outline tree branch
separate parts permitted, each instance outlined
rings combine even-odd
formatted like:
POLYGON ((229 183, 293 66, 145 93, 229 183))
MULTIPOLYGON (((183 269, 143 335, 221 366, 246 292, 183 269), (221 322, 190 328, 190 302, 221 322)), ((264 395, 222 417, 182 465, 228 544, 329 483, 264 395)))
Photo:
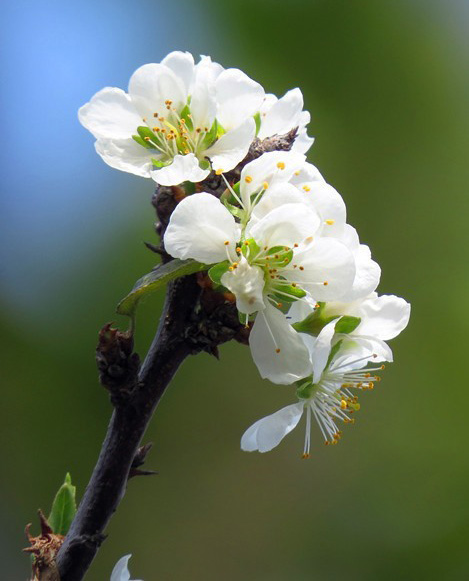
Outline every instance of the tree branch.
MULTIPOLYGON (((178 279, 168 285, 164 308, 156 335, 140 370, 138 358, 133 352, 133 340, 131 335, 117 332, 106 325, 101 332, 97 358, 101 382, 110 392, 114 410, 98 460, 69 531, 57 555, 56 562, 61 581, 81 581, 105 537, 104 530, 123 497, 129 478, 135 474, 135 466, 141 465, 147 450, 139 452, 139 445, 155 409, 179 367, 188 355, 202 351, 218 356, 217 346, 232 339, 248 343, 249 330, 240 324, 235 306, 228 296, 213 291, 207 277, 200 273, 178 279)), ((160 187, 152 199, 159 221, 155 227, 162 240, 172 212, 180 199, 186 194, 179 186, 160 187)), ((267 151, 290 150, 297 134, 297 128, 284 135, 277 135, 262 141, 255 139, 245 160, 228 175, 230 180, 237 180, 242 166, 267 151)), ((213 172, 199 187, 219 197, 225 188, 224 182, 213 172)), ((158 247, 150 245, 151 249, 162 255, 163 263, 170 259, 162 245, 158 247)))

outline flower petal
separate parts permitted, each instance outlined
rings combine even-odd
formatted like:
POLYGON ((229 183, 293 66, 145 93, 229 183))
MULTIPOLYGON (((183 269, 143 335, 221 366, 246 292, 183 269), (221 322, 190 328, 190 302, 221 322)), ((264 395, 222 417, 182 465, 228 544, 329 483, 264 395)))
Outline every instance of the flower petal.
POLYGON ((152 164, 151 157, 159 158, 156 154, 152 156, 151 152, 140 145, 131 138, 129 139, 98 139, 95 144, 96 151, 108 165, 114 168, 147 178, 151 177, 152 164))
POLYGON ((353 252, 356 268, 356 273, 351 289, 340 297, 340 301, 349 302, 365 297, 375 290, 379 284, 381 273, 381 268, 376 262, 372 260, 370 250, 368 246, 362 244, 353 252))
POLYGON ((295 187, 288 183, 274 183, 262 196, 259 203, 256 204, 251 215, 251 220, 259 220, 265 217, 269 212, 286 204, 292 204, 292 203, 308 205, 306 196, 299 192, 295 187))
POLYGON ((285 407, 275 413, 261 419, 254 423, 243 435, 241 441, 241 447, 243 451, 251 451, 268 452, 278 445, 284 437, 296 427, 303 413, 304 407, 304 403, 300 402, 285 407))
MULTIPOLYGON (((130 554, 123 557, 117 562, 112 571, 110 581, 130 581, 130 574, 128 570, 128 562, 131 556, 130 554)), ((139 581, 138 579, 134 581, 139 581)))
POLYGON ((256 266, 251 266, 243 256, 234 270, 225 272, 221 278, 221 284, 230 290, 236 297, 236 305, 239 312, 247 314, 251 314, 264 309, 265 305, 263 295, 263 291, 265 284, 263 270, 256 266))
POLYGON ((175 51, 168 54, 160 63, 172 70, 176 77, 180 79, 183 83, 187 94, 190 92, 194 75, 194 60, 192 54, 188 52, 175 51))
POLYGON ((301 246, 295 254, 292 263, 281 272, 292 282, 296 282, 313 296, 316 300, 323 301, 333 300, 341 296, 351 288, 355 275, 355 262, 352 254, 345 245, 332 238, 326 237, 317 237, 309 244, 301 246), (294 268, 294 264, 298 264, 298 268, 294 268))
POLYGON ((371 336, 384 341, 392 339, 398 335, 407 325, 409 321, 411 306, 402 298, 392 295, 384 295, 377 297, 371 297, 363 301, 360 306, 358 316, 362 317, 362 321, 355 331, 358 334, 371 336))
POLYGON ((166 106, 166 100, 172 101, 172 106, 178 110, 183 108, 187 101, 188 94, 183 80, 177 77, 173 70, 162 64, 151 63, 142 66, 135 71, 129 81, 129 94, 135 106, 142 118, 147 120, 150 124, 155 113, 164 116, 168 113, 166 106))
POLYGON ((311 356, 313 369, 313 383, 318 383, 324 370, 331 351, 331 344, 335 331, 336 320, 333 320, 324 327, 319 334, 314 343, 314 346, 311 352, 311 356))
POLYGON ((305 163, 299 172, 297 172, 292 176, 291 183, 297 187, 301 190, 304 185, 311 185, 311 182, 319 182, 326 183, 323 177, 319 171, 314 165, 309 163, 305 163))
POLYGON ((300 170, 303 166, 305 162, 305 156, 296 152, 274 151, 265 153, 253 161, 247 164, 242 170, 240 180, 240 191, 243 202, 247 202, 252 194, 262 189, 265 181, 270 188, 277 182, 281 183, 288 182, 295 172, 300 170))
POLYGON ((211 159, 212 167, 215 171, 224 172, 231 170, 245 157, 254 138, 255 134, 255 123, 253 119, 249 118, 235 129, 229 131, 223 135, 216 141, 214 145, 205 151, 205 155, 211 159))
POLYGON ((266 246, 271 247, 279 245, 285 245, 290 247, 301 242, 305 239, 314 235, 318 228, 320 223, 318 215, 309 208, 297 203, 288 203, 274 209, 257 222, 249 222, 246 229, 246 237, 255 239, 260 246, 266 246))
POLYGON ((90 101, 80 108, 78 112, 78 117, 81 124, 87 129, 97 138, 105 138, 126 139, 137 133, 137 127, 143 123, 129 96, 122 89, 107 87, 95 94, 90 101))
POLYGON ((299 125, 299 118, 303 108, 303 96, 299 87, 289 91, 281 98, 276 101, 265 114, 261 116, 261 125, 258 136, 261 139, 278 134, 282 135, 299 125))
POLYGON ((275 383, 284 384, 290 384, 309 375, 312 369, 309 353, 298 333, 292 328, 283 313, 266 302, 266 309, 258 313, 250 335, 249 341, 253 359, 259 370, 261 377, 269 379, 275 383))
POLYGON ((250 78, 244 73, 237 69, 227 69, 220 74, 216 81, 216 86, 217 102, 219 107, 217 115, 218 120, 226 131, 236 128, 239 125, 246 119, 255 115, 260 109, 264 96, 264 91, 261 85, 250 78))
POLYGON ((153 170, 150 176, 159 184, 165 186, 177 185, 185 181, 189 181, 195 183, 199 182, 206 178, 209 174, 210 170, 204 170, 200 168, 198 160, 193 153, 185 155, 176 155, 170 165, 162 168, 153 170))
POLYGON ((181 259, 192 258, 205 264, 212 264, 226 260, 227 256, 225 241, 229 242, 228 246, 233 252, 240 235, 240 229, 233 217, 218 199, 209 193, 198 193, 184 198, 176 207, 171 217, 170 222, 164 236, 164 243, 166 251, 172 256, 181 259))

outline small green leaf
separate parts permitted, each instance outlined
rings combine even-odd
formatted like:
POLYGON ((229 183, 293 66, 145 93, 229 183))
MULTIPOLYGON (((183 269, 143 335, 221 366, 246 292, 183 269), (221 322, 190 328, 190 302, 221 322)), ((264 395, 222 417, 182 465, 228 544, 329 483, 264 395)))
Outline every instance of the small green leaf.
POLYGON ((350 333, 356 329, 361 322, 361 318, 352 316, 342 316, 336 324, 335 327, 335 333, 342 333, 346 334, 350 333))
POLYGON ((138 303, 141 298, 157 290, 169 282, 179 277, 202 271, 207 270, 208 266, 191 259, 182 260, 178 259, 175 259, 165 264, 158 265, 155 269, 137 281, 132 290, 117 306, 117 313, 133 317, 138 303))
POLYGON ((222 202, 227 209, 228 209, 230 213, 236 217, 241 218, 245 215, 245 211, 243 209, 236 206, 228 202, 226 198, 222 198, 222 202))
POLYGON ((72 485, 70 473, 67 473, 64 482, 58 491, 54 499, 51 512, 48 518, 48 521, 55 534, 66 535, 69 529, 76 512, 76 487, 72 485))
POLYGON ((208 274, 211 280, 216 284, 221 285, 221 278, 227 271, 231 263, 227 260, 213 266, 208 270, 208 274))
POLYGON ((293 302, 305 296, 306 296, 306 292, 299 287, 291 285, 282 285, 279 287, 274 287, 273 292, 277 301, 281 303, 284 302, 293 302))
POLYGON ((245 241, 242 245, 242 254, 249 260, 251 260, 259 254, 260 250, 260 248, 256 242, 253 238, 250 238, 245 241))
POLYGON ((152 130, 147 126, 139 126, 138 128, 137 126, 137 131, 140 138, 146 142, 155 140, 157 138, 156 137, 152 130))
POLYGON ((267 252, 268 260, 269 265, 285 267, 292 261, 293 257, 293 251, 291 248, 284 246, 274 246, 276 247, 269 248, 267 252))

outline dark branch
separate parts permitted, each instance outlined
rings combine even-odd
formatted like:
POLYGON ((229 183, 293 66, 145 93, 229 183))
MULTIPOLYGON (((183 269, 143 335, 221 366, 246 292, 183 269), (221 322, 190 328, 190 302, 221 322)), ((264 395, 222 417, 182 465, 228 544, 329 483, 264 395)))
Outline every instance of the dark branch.
MULTIPOLYGON (((156 407, 177 370, 187 356, 203 351, 218 357, 218 345, 232 339, 247 343, 250 332, 239 323, 237 312, 231 297, 213 291, 209 279, 202 273, 178 279, 168 286, 164 308, 156 335, 140 370, 138 356, 133 353, 133 337, 129 334, 120 332, 107 325, 101 330, 97 352, 97 360, 101 383, 109 390, 114 410, 98 460, 69 531, 57 556, 57 564, 61 581, 81 581, 105 537, 104 530, 123 497, 130 477, 151 472, 139 470, 149 449, 148 445, 138 448, 156 407)), ((285 135, 277 135, 262 141, 255 139, 245 160, 226 176, 229 181, 237 181, 244 165, 268 151, 291 149, 297 133, 296 128, 285 135)), ((185 195, 184 190, 177 186, 158 188, 152 200, 158 216, 157 233, 163 235, 175 206, 185 195)), ((199 191, 208 191, 219 197, 226 187, 221 178, 213 173, 198 186, 199 191)), ((146 244, 150 249, 161 254, 164 263, 172 258, 164 251, 164 245, 157 246, 146 244)))

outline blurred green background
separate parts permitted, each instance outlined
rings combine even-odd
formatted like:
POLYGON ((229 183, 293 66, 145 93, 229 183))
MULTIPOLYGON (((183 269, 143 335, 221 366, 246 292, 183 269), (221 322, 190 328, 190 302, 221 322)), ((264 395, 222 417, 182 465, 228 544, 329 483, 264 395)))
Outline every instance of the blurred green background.
MULTIPOLYGON (((94 355, 97 331, 107 321, 116 319, 113 308, 137 278, 153 267, 154 258, 141 242, 153 240, 152 182, 110 169, 94 154, 92 137, 77 123, 76 110, 104 85, 126 87, 131 72, 145 62, 157 62, 172 49, 210 55, 225 66, 238 66, 276 95, 300 85, 313 118, 309 133, 317 137, 309 157, 346 199, 349 219, 384 270, 379 292, 402 295, 413 304, 409 329, 392 343, 396 363, 389 366, 378 389, 361 397, 362 407, 354 427, 345 427, 341 444, 326 448, 316 429, 310 461, 301 461, 303 427, 296 430, 275 450, 267 455, 241 453, 239 437, 253 421, 291 402, 291 389, 260 381, 247 349, 237 344, 224 345, 220 363, 204 354, 187 361, 164 398, 144 439, 155 443, 147 466, 159 470, 159 476, 132 481, 87 580, 106 581, 117 558, 130 552, 132 577, 153 580, 415 580, 460 580, 469 578, 469 527, 467 431, 468 390, 465 375, 468 312, 461 309, 468 294, 469 4, 466 0, 289 0, 162 2, 158 0, 61 2, 16 0, 2 8, 2 241, 1 333, 2 347, 0 550, 3 580, 27 579, 29 558, 21 554, 24 524, 36 520, 36 508, 47 509, 67 469, 82 493, 100 448, 111 409, 106 393, 97 383, 94 355)), ((139 311, 137 348, 143 354, 155 330, 162 296, 147 301, 139 311)))

